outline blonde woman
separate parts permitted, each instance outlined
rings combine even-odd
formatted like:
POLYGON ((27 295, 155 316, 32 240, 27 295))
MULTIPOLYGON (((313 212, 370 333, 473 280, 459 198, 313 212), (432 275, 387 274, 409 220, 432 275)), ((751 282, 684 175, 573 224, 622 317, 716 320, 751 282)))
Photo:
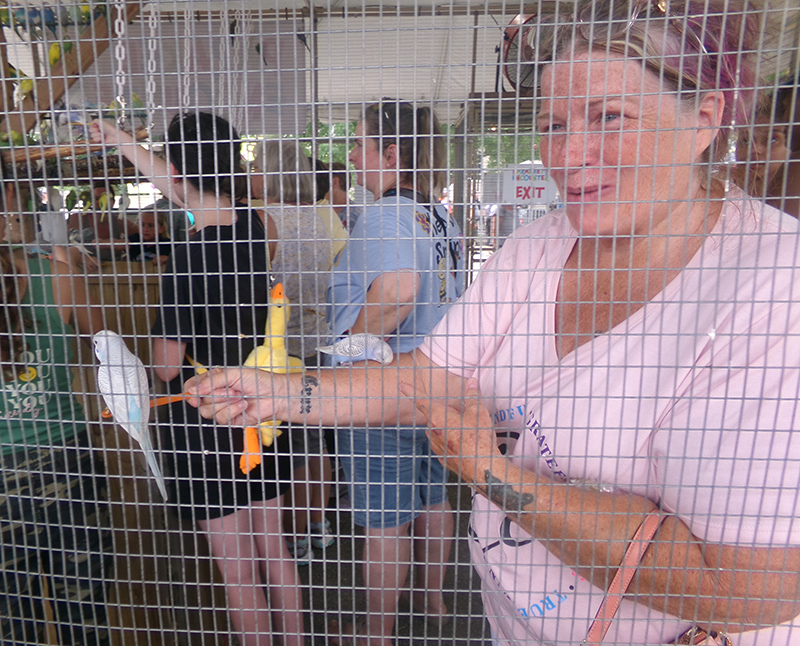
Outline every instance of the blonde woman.
MULTIPOLYGON (((257 147, 255 165, 262 176, 255 184, 263 187, 264 210, 276 227, 278 243, 272 265, 273 274, 284 286, 290 314, 287 330, 287 342, 290 355, 302 358, 308 365, 316 365, 317 347, 325 342, 328 336, 325 306, 331 268, 338 246, 328 220, 315 205, 316 182, 311 163, 296 141, 268 140, 257 147)), ((325 507, 329 497, 332 477, 331 463, 320 428, 307 427, 304 432, 300 428, 292 430, 294 474, 294 483, 283 520, 289 534, 288 545, 298 564, 307 565, 313 557, 312 548, 325 549, 335 541, 331 525, 325 516, 325 507)))

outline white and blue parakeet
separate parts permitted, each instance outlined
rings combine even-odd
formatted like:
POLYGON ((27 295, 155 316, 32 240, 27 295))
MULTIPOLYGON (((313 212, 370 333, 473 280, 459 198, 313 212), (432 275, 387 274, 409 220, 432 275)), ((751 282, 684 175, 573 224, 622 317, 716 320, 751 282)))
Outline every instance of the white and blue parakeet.
POLYGON ((114 419, 140 445, 163 499, 168 500, 164 477, 160 468, 152 442, 149 429, 150 403, 150 394, 146 370, 141 361, 128 349, 123 340, 117 333, 107 330, 103 330, 96 333, 93 338, 95 353, 101 365, 98 369, 97 378, 99 388, 106 404, 114 419))
POLYGON ((390 364, 393 359, 393 352, 391 348, 381 337, 366 333, 359 333, 344 337, 331 345, 318 347, 318 351, 332 356, 334 365, 369 360, 379 362, 384 365, 390 364))

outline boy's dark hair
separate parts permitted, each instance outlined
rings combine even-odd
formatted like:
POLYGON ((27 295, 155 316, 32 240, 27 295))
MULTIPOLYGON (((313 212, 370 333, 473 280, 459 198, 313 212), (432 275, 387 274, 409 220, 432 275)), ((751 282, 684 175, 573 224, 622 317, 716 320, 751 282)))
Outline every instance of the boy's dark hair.
POLYGON ((314 168, 317 188, 317 201, 323 200, 330 190, 329 167, 327 163, 317 159, 312 159, 312 164, 314 168))
POLYGON ((348 168, 345 164, 338 162, 332 162, 330 166, 331 181, 336 178, 339 182, 340 189, 346 192, 349 190, 350 185, 348 168))

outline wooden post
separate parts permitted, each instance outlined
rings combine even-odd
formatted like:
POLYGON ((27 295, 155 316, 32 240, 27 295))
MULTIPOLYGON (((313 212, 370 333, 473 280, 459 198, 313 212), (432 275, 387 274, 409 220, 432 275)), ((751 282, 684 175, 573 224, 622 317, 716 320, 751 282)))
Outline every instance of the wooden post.
MULTIPOLYGON (((77 46, 63 55, 61 61, 51 68, 47 77, 38 80, 34 91, 27 96, 18 110, 7 111, 5 120, 0 125, 0 132, 16 131, 25 134, 37 123, 41 114, 46 111, 65 94, 67 88, 73 85, 78 79, 81 73, 85 72, 95 61, 96 57, 106 51, 111 44, 109 22, 106 16, 99 16, 81 33, 77 46)), ((141 0, 131 0, 125 4, 125 21, 128 23, 141 11, 141 0)))

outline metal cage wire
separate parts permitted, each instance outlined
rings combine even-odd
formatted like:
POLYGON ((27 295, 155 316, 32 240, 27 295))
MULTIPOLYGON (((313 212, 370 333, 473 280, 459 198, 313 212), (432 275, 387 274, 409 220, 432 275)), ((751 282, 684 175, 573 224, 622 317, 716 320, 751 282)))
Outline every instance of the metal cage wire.
MULTIPOLYGON (((718 631, 733 644, 786 645, 800 641, 796 607, 800 448, 793 434, 798 417, 797 224, 800 189, 796 158, 800 153, 800 8, 794 0, 734 2, 602 0, 576 17, 573 2, 482 3, 133 2, 19 4, 0 8, 3 113, 0 136, 5 205, 0 343, 4 380, 0 433, 0 628, 3 644, 352 644, 359 631, 400 644, 579 644, 583 640, 644 512, 657 508, 667 516, 646 553, 603 644, 670 644, 691 628, 718 631), (158 407, 140 424, 137 417, 156 396, 181 396, 184 380, 217 366, 240 367, 246 361, 276 371, 254 385, 264 416, 279 426, 201 420, 185 400, 158 407), (379 362, 330 370, 320 348, 364 330, 386 340, 396 356, 423 344, 416 372, 379 362), (122 379, 127 360, 92 338, 100 328, 118 332, 147 375, 122 379), (554 20, 562 29, 540 64, 541 35, 554 20), (477 399, 466 379, 477 378, 486 415, 458 409, 477 399), (168 499, 160 494, 153 468, 161 469, 168 499)), ((241 401, 218 390, 209 399, 232 412, 241 401)))

